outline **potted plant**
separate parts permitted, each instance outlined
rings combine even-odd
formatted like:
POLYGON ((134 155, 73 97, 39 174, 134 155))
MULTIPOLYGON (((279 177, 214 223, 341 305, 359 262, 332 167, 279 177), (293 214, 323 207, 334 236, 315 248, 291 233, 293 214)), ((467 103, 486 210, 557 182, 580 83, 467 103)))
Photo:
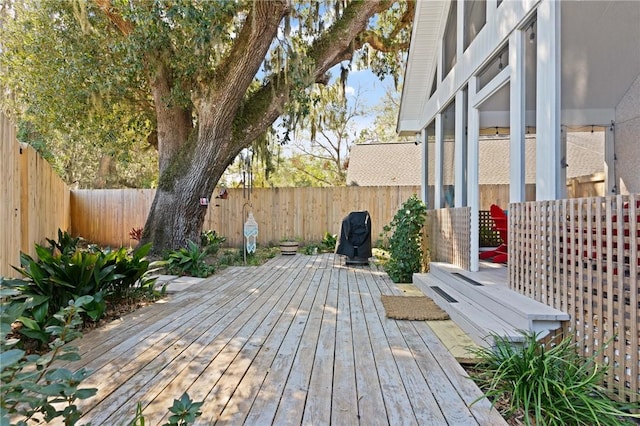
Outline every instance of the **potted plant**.
POLYGON ((299 246, 299 242, 295 240, 289 239, 285 239, 281 241, 279 245, 282 256, 283 255, 294 255, 297 253, 299 246))

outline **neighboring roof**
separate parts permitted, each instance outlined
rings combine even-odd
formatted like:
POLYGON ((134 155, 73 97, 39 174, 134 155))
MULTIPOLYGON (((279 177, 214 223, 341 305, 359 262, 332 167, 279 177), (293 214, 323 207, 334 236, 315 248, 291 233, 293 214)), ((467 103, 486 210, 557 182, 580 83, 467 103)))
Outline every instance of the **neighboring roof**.
POLYGON ((390 143, 388 144, 356 144, 351 147, 346 179, 347 185, 360 186, 394 186, 421 185, 421 168, 422 146, 411 143, 390 143))
MULTIPOLYGON (((411 143, 396 143, 392 144, 360 144, 352 146, 347 173, 347 184, 362 186, 392 186, 421 185, 422 146, 411 143)), ((604 137, 602 133, 578 132, 569 132, 567 138, 567 178, 592 175, 604 171, 604 137)), ((509 138, 484 138, 480 140, 479 151, 480 161, 479 178, 480 184, 509 184, 509 138)), ((525 183, 535 183, 535 154, 536 146, 535 137, 527 137, 525 147, 526 168, 525 173, 525 183)), ((444 157, 443 172, 445 185, 452 185, 454 180, 453 141, 446 141, 444 148, 444 157)), ((431 160, 429 169, 428 184, 433 186, 434 178, 433 158, 435 145, 429 142, 429 156, 431 160)))

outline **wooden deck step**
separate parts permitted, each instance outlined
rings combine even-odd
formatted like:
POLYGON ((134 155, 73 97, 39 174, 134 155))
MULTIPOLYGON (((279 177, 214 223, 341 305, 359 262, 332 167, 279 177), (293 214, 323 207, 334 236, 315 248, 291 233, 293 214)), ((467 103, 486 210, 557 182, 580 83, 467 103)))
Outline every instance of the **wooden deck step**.
POLYGON ((512 290, 508 288, 506 273, 501 280, 497 274, 486 276, 481 273, 472 273, 448 264, 433 262, 431 272, 461 293, 470 295, 471 299, 490 311, 498 313, 503 320, 519 328, 535 331, 541 331, 559 328, 562 321, 569 321, 569 315, 512 290))
POLYGON ((414 275, 415 285, 432 298, 472 337, 475 342, 484 346, 492 345, 493 341, 488 337, 492 334, 498 334, 514 342, 521 342, 523 337, 520 330, 527 330, 539 333, 541 337, 561 326, 561 322, 569 319, 568 315, 508 289, 505 285, 486 279, 480 281, 474 280, 474 276, 450 265, 445 265, 433 262, 431 266, 431 273, 414 275))

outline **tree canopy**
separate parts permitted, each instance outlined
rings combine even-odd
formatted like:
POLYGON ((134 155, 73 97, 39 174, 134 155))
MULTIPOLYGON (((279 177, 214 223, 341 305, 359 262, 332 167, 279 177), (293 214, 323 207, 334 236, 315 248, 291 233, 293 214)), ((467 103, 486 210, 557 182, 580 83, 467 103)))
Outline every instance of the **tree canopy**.
POLYGON ((68 143, 90 142, 114 156, 140 148, 143 141, 157 148, 159 187, 144 230, 143 242, 153 241, 156 250, 182 246, 188 239, 197 240, 205 213, 196 200, 210 196, 222 173, 242 149, 262 140, 279 116, 281 141, 285 143, 290 132, 313 110, 313 86, 329 82, 329 71, 340 63, 345 74, 351 62, 365 63, 379 75, 391 74, 398 80, 400 52, 407 48, 414 2, 329 0, 323 1, 161 0, 151 1, 103 0, 62 2, 55 0, 8 0, 3 3, 1 82, 12 94, 3 98, 3 107, 28 124, 42 140, 62 137, 68 143))

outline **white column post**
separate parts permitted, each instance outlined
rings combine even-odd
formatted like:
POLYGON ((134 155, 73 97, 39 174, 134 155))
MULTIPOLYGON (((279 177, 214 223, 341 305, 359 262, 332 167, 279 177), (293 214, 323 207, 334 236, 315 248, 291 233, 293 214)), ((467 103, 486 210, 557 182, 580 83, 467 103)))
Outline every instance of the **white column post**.
POLYGON ((566 174, 568 165, 567 160, 567 130, 566 126, 561 125, 561 134, 559 143, 559 147, 560 167, 558 177, 557 198, 562 199, 566 198, 567 190, 567 183, 566 174))
POLYGON ((434 209, 439 209, 443 207, 443 164, 444 142, 443 120, 442 113, 437 113, 435 119, 435 138, 434 161, 434 209))
POLYGON ((616 157, 615 148, 615 128, 613 122, 610 126, 606 126, 604 132, 604 157, 605 165, 604 163, 605 181, 605 195, 615 195, 619 193, 619 188, 617 187, 615 161, 616 157))
POLYGON ((429 209, 430 207, 428 201, 428 155, 427 136, 427 132, 426 128, 423 128, 420 133, 415 137, 419 138, 421 145, 422 155, 421 180, 422 183, 421 188, 421 199, 429 209))
POLYGON ((537 10, 537 53, 536 64, 537 70, 536 113, 536 200, 552 200, 561 198, 560 187, 566 185, 566 181, 560 182, 561 104, 561 76, 560 72, 561 28, 561 2, 554 0, 542 0, 537 10))
POLYGON ((466 179, 467 163, 466 159, 467 155, 466 127, 467 123, 467 95, 466 91, 462 89, 456 93, 455 102, 455 145, 454 149, 455 155, 454 167, 455 179, 454 207, 463 207, 467 205, 467 190, 466 179))
POLYGON ((471 209, 470 228, 470 270, 474 272, 479 270, 479 182, 479 140, 480 130, 479 111, 471 100, 477 92, 477 77, 473 76, 469 81, 468 86, 468 93, 470 101, 468 103, 468 114, 467 141, 468 147, 467 165, 468 205, 471 209))
POLYGON ((525 53, 524 32, 516 29, 511 35, 509 41, 510 92, 510 195, 509 199, 511 203, 522 202, 526 201, 525 184, 525 143, 526 83, 525 79, 526 73, 525 53))

